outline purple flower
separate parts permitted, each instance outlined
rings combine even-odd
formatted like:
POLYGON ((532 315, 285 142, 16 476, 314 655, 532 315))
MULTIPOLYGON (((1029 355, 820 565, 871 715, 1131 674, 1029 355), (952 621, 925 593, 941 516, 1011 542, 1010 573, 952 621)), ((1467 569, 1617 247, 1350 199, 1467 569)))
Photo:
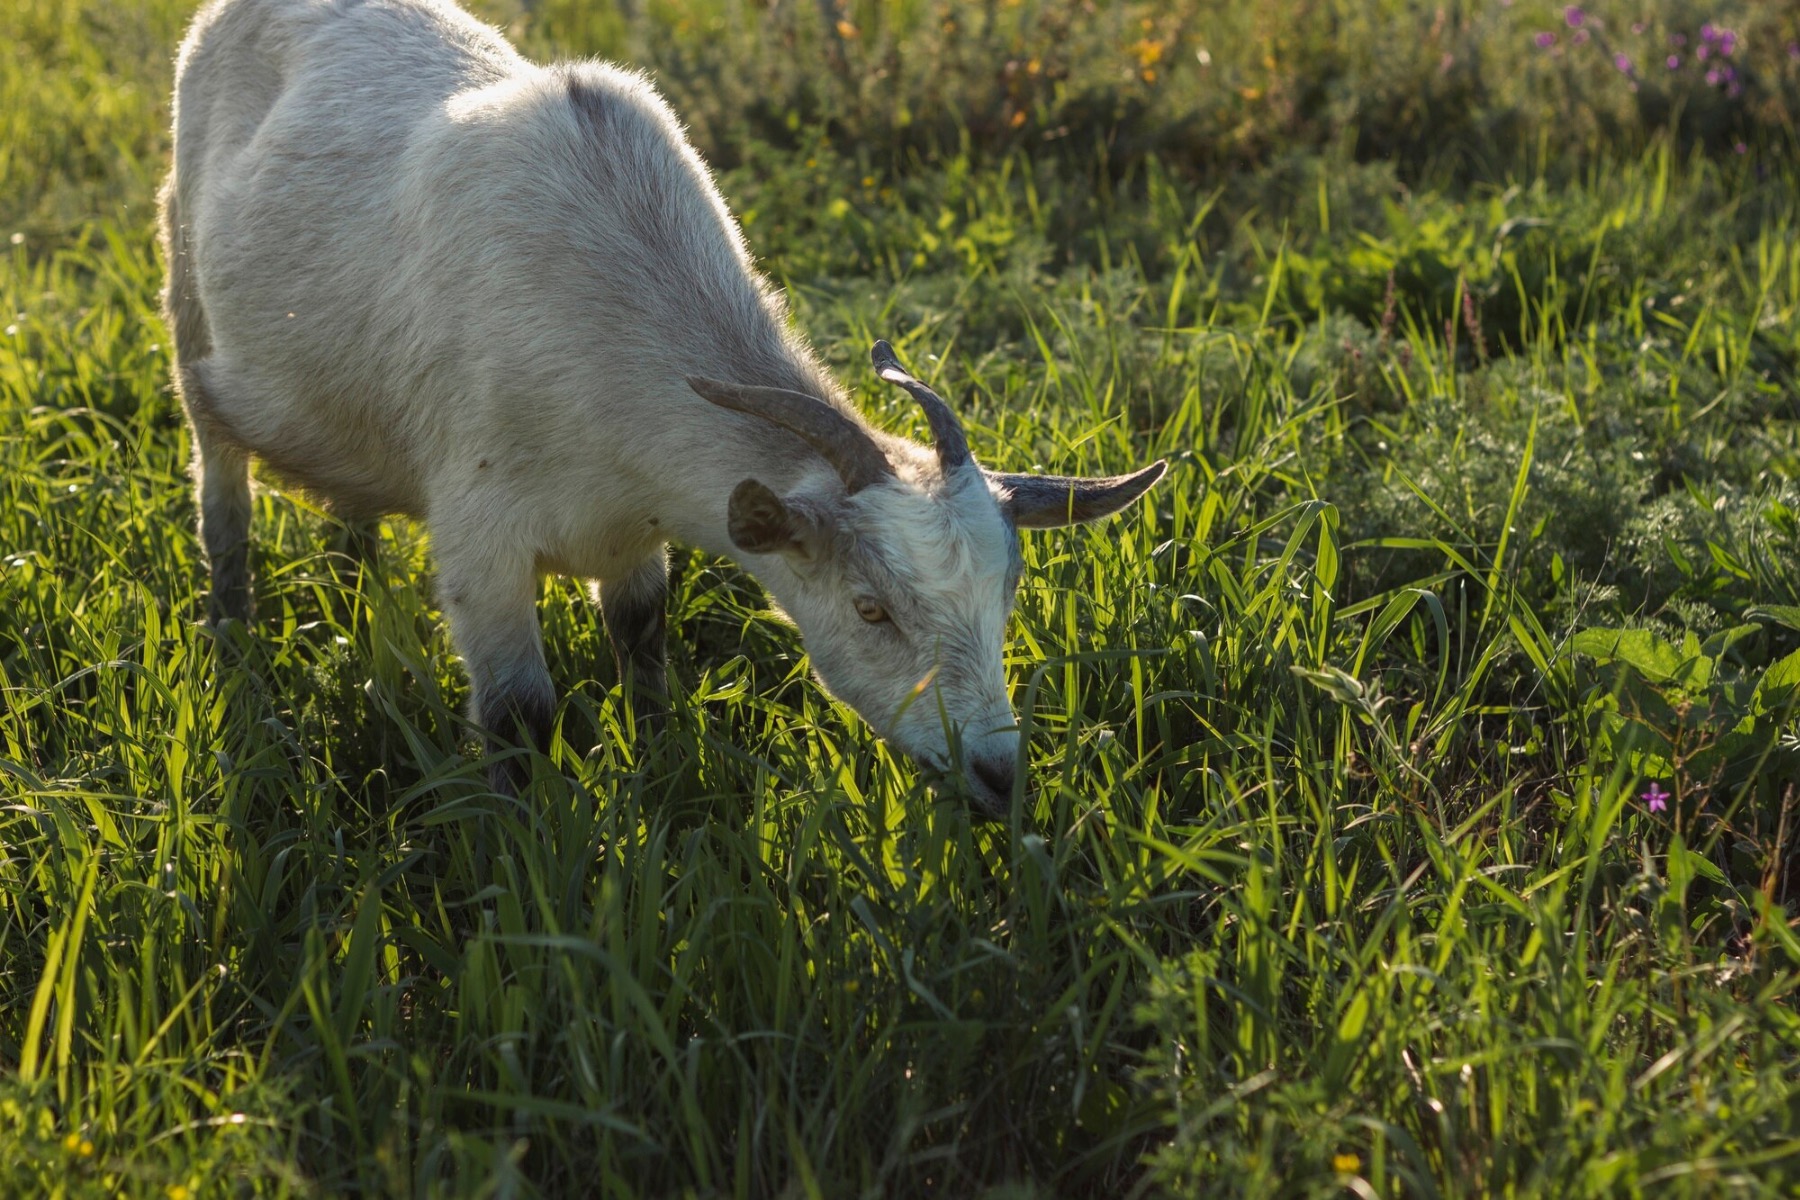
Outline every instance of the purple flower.
POLYGON ((1722 56, 1729 57, 1734 53, 1736 42, 1736 34, 1728 31, 1722 31, 1717 43, 1719 52, 1722 56))
POLYGON ((1734 149, 1734 153, 1741 155, 1747 154, 1748 148, 1746 143, 1740 141, 1735 144, 1734 149))
POLYGON ((1709 86, 1717 86, 1720 81, 1720 72, 1716 69, 1706 71, 1705 80, 1709 86))
POLYGON ((1578 5, 1569 5, 1564 8, 1564 17, 1567 25, 1571 28, 1578 28, 1582 26, 1585 20, 1585 13, 1578 5))
POLYGON ((1788 43, 1787 50, 1787 54, 1790 59, 1800 60, 1800 41, 1797 41, 1788 43))
POLYGON ((1672 71, 1679 68, 1682 60, 1679 55, 1670 54, 1665 61, 1666 68, 1672 71))
POLYGON ((1551 47, 1555 44, 1557 39, 1554 33, 1545 31, 1535 34, 1533 40, 1536 46, 1541 49, 1547 49, 1551 47))
POLYGON ((1714 41, 1717 35, 1715 28, 1711 23, 1707 23, 1702 26, 1700 33, 1703 40, 1709 42, 1714 41))
POLYGON ((1633 69, 1633 65, 1629 56, 1622 52, 1616 52, 1613 57, 1613 62, 1617 70, 1623 73, 1631 73, 1633 69))
POLYGON ((1696 49, 1696 57, 1700 60, 1705 60, 1710 56, 1711 50, 1710 45, 1703 43, 1696 49))
POLYGON ((1666 810, 1670 794, 1661 790, 1658 783, 1653 782, 1648 790, 1641 794, 1641 798, 1645 803, 1647 810, 1653 813, 1662 812, 1666 810))
POLYGON ((1671 44, 1678 47, 1685 46, 1688 40, 1686 34, 1676 33, 1672 33, 1669 40, 1671 44))

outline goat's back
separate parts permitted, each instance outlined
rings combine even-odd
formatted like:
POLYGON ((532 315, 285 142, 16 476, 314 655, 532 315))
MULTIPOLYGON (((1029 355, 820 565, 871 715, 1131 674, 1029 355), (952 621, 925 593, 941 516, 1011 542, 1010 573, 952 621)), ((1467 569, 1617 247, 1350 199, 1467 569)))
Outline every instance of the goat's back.
POLYGON ((751 269, 736 227, 670 111, 641 77, 596 63, 539 68, 452 4, 424 0, 219 0, 197 18, 177 65, 176 172, 167 193, 192 285, 222 388, 215 419, 246 447, 347 508, 425 513, 440 476, 472 456, 526 441, 540 472, 554 475, 559 458, 667 464, 713 414, 680 383, 684 373, 746 378, 835 398, 828 379, 784 331, 780 305, 751 269))

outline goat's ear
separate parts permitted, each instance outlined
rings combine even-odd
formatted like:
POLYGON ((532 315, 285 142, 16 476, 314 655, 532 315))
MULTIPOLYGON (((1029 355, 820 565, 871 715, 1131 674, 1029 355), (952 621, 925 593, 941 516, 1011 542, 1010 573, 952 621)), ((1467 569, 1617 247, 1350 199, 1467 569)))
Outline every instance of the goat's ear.
POLYGON ((822 551, 824 540, 820 524, 812 515, 789 504, 765 485, 754 479, 746 479, 735 487, 728 501, 728 533, 736 548, 751 554, 783 554, 796 566, 812 563, 822 551))
POLYGON ((1130 475, 1102 478, 1088 478, 990 473, 990 478, 1005 488, 1006 495, 1002 510, 1017 528, 1050 528, 1092 521, 1113 515, 1143 495, 1166 471, 1166 461, 1160 460, 1130 475))

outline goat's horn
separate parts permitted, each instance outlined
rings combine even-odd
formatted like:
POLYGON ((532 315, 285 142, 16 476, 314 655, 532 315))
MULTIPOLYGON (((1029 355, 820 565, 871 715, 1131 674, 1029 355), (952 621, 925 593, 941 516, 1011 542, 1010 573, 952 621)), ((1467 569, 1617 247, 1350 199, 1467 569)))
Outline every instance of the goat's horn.
POLYGON ((689 376, 686 382, 699 396, 720 407, 761 417, 793 432, 809 444, 836 469, 849 493, 853 493, 894 474, 893 466, 865 428, 833 406, 812 396, 781 388, 742 385, 689 376))
POLYGON ((970 455, 965 434, 959 419, 946 402, 934 391, 908 373, 901 365, 890 344, 885 340, 878 340, 872 348, 871 359, 880 377, 904 388, 923 408, 932 432, 935 447, 942 471, 949 472, 968 463, 970 455))
POLYGON ((1018 528, 1050 528, 1096 520, 1114 513, 1136 500, 1165 474, 1167 461, 1159 460, 1133 473, 1115 477, 1089 478, 989 472, 987 477, 1005 490, 1002 511, 1018 528))

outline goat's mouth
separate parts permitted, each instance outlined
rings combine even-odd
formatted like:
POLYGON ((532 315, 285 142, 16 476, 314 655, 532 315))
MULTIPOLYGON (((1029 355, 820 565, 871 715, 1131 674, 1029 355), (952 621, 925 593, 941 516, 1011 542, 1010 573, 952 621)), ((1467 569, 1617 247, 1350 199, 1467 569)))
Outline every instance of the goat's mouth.
POLYGON ((937 756, 916 755, 915 759, 921 767, 923 775, 934 792, 963 800, 972 819, 984 822, 1004 822, 1010 813, 1012 797, 1010 788, 1003 792, 982 778, 977 771, 964 767, 949 767, 937 756))

